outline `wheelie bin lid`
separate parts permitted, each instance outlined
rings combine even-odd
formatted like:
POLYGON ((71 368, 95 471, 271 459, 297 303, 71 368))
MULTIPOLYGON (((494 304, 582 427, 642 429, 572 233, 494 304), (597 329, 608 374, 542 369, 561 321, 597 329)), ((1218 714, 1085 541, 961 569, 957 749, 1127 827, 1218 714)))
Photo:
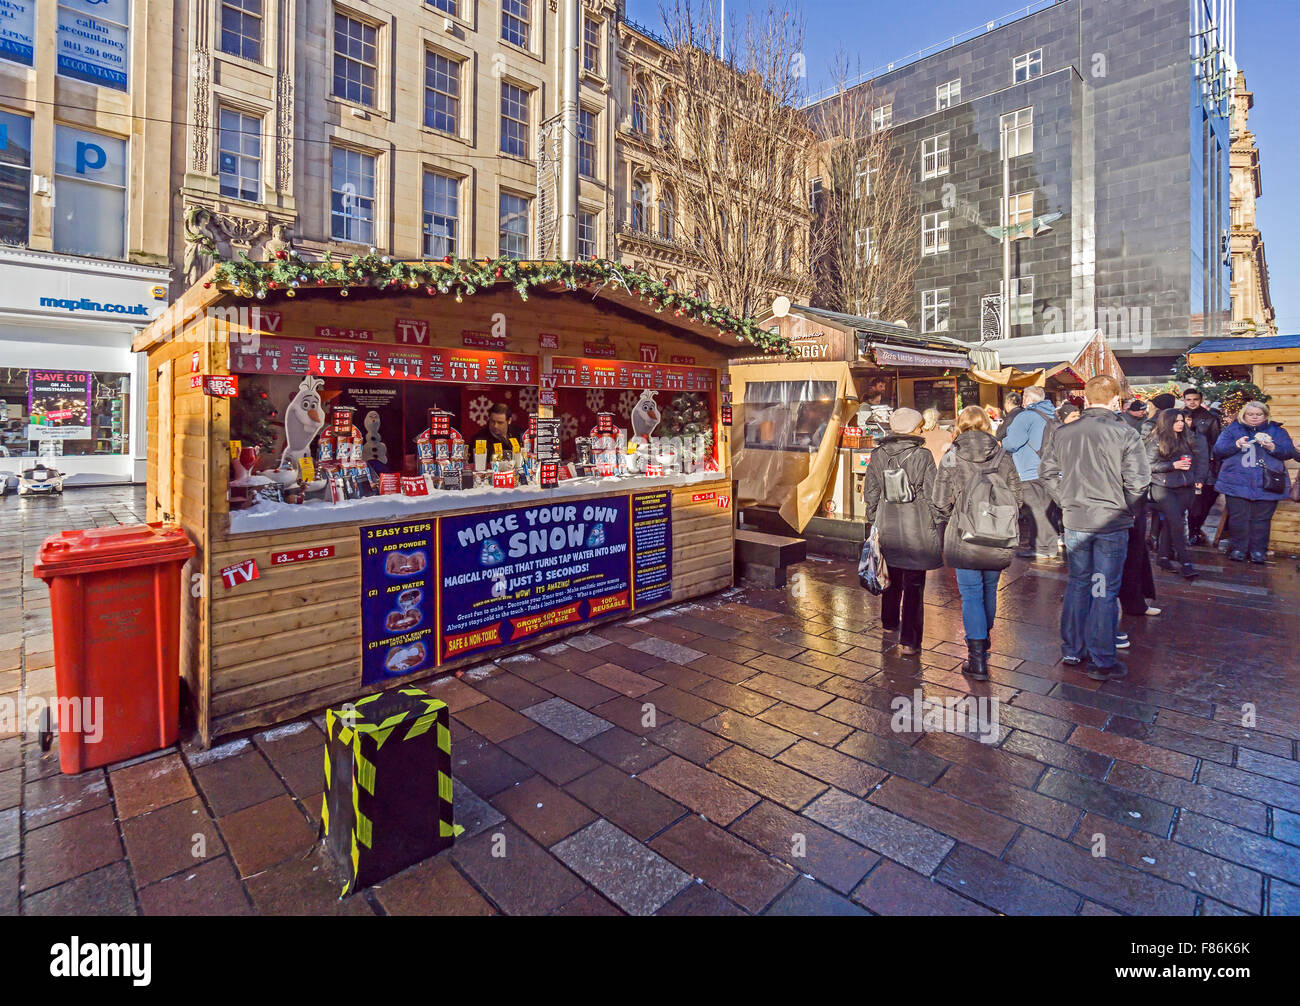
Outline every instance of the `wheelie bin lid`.
POLYGON ((172 523, 154 522, 148 523, 65 531, 46 539, 38 549, 33 571, 35 576, 48 580, 52 577, 190 559, 196 549, 181 526, 172 523))

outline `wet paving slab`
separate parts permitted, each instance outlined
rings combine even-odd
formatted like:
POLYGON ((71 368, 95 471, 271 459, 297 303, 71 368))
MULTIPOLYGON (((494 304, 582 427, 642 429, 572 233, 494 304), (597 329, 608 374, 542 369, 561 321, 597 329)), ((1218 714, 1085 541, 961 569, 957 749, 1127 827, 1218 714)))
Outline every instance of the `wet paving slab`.
MULTIPOLYGON (((805 562, 786 589, 734 589, 488 663, 469 675, 418 683, 448 703, 452 718, 454 806, 464 832, 452 848, 343 900, 338 869, 318 841, 323 734, 312 717, 222 742, 207 751, 186 740, 167 752, 69 777, 18 722, 0 734, 0 914, 900 914, 1300 914, 1300 684, 1292 647, 1300 629, 1300 571, 1294 558, 1276 555, 1264 568, 1233 565, 1211 549, 1194 550, 1200 579, 1157 578, 1159 617, 1126 619, 1128 679, 1101 684, 1060 663, 1057 630, 1064 572, 1060 563, 1015 563, 1002 580, 987 683, 963 678, 960 603, 950 571, 929 574, 923 653, 902 658, 847 561, 805 562), (984 713, 974 726, 943 717, 959 707, 984 713), (937 717, 912 716, 916 702, 937 717)), ((127 487, 70 490, 62 500, 0 499, 0 700, 17 708, 54 688, 48 589, 29 573, 37 545, 54 531, 143 520, 144 492, 127 487)))

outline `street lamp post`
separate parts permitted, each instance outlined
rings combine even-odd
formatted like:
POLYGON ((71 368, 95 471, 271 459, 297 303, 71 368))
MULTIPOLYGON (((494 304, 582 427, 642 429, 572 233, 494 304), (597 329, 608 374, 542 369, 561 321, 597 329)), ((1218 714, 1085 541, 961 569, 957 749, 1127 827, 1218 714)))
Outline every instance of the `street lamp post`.
POLYGON ((1011 265, 1010 218, 1010 174, 1009 133, 1008 125, 1004 119, 1001 124, 1001 145, 1003 205, 1002 236, 1002 288, 1000 300, 1000 337, 1004 339, 1009 338, 1009 309, 1011 265))

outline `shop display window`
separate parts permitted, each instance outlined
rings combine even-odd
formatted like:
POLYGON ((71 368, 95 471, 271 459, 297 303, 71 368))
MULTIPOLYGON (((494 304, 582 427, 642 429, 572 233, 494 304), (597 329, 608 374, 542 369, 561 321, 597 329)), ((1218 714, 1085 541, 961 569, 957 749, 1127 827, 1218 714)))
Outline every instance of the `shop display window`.
POLYGON ((80 456, 119 456, 129 453, 130 381, 129 374, 53 368, 48 369, 0 367, 0 454, 17 457, 35 457, 44 452, 80 456))

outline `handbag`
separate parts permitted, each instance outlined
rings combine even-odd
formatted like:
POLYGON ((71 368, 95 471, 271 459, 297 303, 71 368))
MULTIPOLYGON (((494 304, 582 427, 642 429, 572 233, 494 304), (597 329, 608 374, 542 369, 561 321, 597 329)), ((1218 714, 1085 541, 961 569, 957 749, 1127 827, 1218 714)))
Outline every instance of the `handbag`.
POLYGON ((890 581, 888 567, 879 546, 879 538, 877 526, 873 524, 871 531, 863 545, 858 570, 859 581, 862 587, 873 595, 879 595, 888 589, 890 581))
POLYGON ((1286 492, 1287 482, 1285 474, 1266 467, 1261 460, 1257 465, 1262 469, 1263 483, 1263 492, 1280 495, 1286 492))

